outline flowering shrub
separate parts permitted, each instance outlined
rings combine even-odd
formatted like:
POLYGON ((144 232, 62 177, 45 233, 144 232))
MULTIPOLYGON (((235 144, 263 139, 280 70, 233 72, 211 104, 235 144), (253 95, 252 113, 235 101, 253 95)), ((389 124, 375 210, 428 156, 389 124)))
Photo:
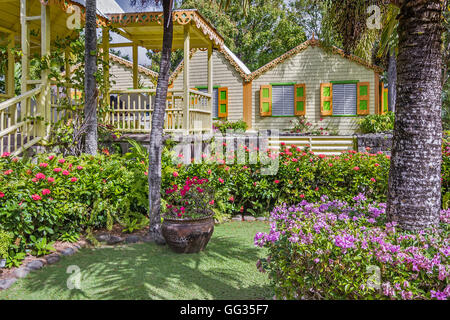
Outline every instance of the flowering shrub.
POLYGON ((286 205, 276 207, 271 214, 274 220, 269 233, 258 233, 255 237, 255 245, 269 248, 269 258, 258 261, 260 271, 268 271, 276 289, 277 298, 298 299, 304 298, 323 299, 445 299, 450 298, 450 209, 441 212, 441 224, 439 228, 415 233, 397 230, 396 223, 386 223, 385 205, 367 201, 363 194, 354 198, 355 204, 351 207, 348 203, 336 200, 330 201, 325 195, 320 202, 314 203, 303 201, 298 205, 290 207, 286 205))
POLYGON ((359 120, 360 130, 363 133, 376 133, 392 131, 394 127, 395 113, 390 111, 385 114, 381 115, 372 114, 374 115, 368 115, 359 120))
MULTIPOLYGON (((209 216, 214 214, 212 208, 214 205, 214 195, 211 188, 208 184, 209 180, 205 178, 199 178, 195 176, 192 179, 188 177, 182 187, 180 187, 175 183, 171 188, 166 190, 167 202, 166 208, 167 210, 166 215, 171 218, 188 219, 194 219, 209 216)), ((177 175, 175 171, 173 176, 179 176, 177 175)))
POLYGON ((147 178, 143 173, 142 164, 136 161, 126 160, 117 156, 100 155, 95 157, 86 155, 78 157, 61 158, 54 155, 39 155, 36 164, 23 159, 14 158, 5 153, 0 158, 0 227, 13 235, 13 244, 9 248, 11 260, 18 253, 23 253, 26 249, 37 250, 38 243, 60 240, 77 240, 80 233, 89 229, 111 226, 123 216, 135 211, 142 215, 147 213, 147 202, 144 206, 139 199, 147 197, 148 189, 136 189, 135 185, 144 184, 147 178))

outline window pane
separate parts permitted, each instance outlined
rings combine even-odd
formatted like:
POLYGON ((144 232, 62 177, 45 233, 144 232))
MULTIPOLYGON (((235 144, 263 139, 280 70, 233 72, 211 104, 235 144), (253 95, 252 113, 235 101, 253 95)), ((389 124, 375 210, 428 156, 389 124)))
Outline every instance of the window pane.
MULTIPOLYGON (((212 112, 213 114, 213 118, 218 118, 218 88, 213 88, 213 108, 212 112)), ((200 89, 197 90, 203 92, 207 93, 208 91, 208 89, 204 88, 200 89)))

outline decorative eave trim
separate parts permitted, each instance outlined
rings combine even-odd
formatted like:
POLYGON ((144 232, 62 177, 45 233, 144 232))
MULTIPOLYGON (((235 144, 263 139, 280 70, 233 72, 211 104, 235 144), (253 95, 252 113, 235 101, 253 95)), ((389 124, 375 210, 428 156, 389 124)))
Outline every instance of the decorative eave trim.
MULTIPOLYGON (((245 81, 247 76, 249 76, 239 65, 226 51, 222 46, 218 51, 219 52, 223 54, 224 56, 228 61, 235 69, 239 74, 244 81, 245 81)), ((177 67, 173 72, 169 78, 169 83, 171 83, 176 79, 183 69, 184 67, 184 60, 180 62, 180 63, 177 67)), ((204 51, 201 49, 191 49, 190 54, 190 58, 192 58, 193 54, 198 50, 204 51)))
MULTIPOLYGON (((128 60, 118 56, 110 53, 110 59, 120 64, 132 69, 133 68, 133 64, 132 62, 128 60)), ((138 65, 138 71, 141 73, 143 73, 152 78, 157 79, 159 74, 147 68, 140 65, 138 65)))
MULTIPOLYGON (((323 49, 324 47, 320 41, 316 39, 311 39, 306 41, 298 46, 288 51, 282 55, 263 66, 246 76, 245 81, 251 81, 266 72, 270 70, 276 66, 282 63, 289 58, 305 50, 309 47, 317 46, 323 49)), ((330 48, 334 54, 337 54, 347 59, 357 63, 365 67, 373 70, 378 73, 383 73, 383 68, 371 64, 357 56, 347 54, 341 49, 334 46, 330 48)))
MULTIPOLYGON (((191 23, 195 25, 206 37, 214 43, 216 47, 220 48, 224 45, 224 40, 214 27, 213 27, 199 14, 197 10, 192 9, 190 10, 173 10, 173 22, 181 25, 185 25, 191 23)), ((106 14, 111 24, 118 24, 124 27, 131 23, 135 23, 145 25, 151 22, 155 22, 161 25, 163 22, 163 12, 136 12, 132 13, 106 14)))
MULTIPOLYGON (((41 5, 57 5, 65 12, 67 12, 67 9, 76 6, 80 8, 81 17, 83 21, 85 21, 86 9, 82 4, 69 0, 40 0, 41 5)), ((97 26, 106 27, 108 23, 108 19, 97 14, 96 13, 97 19, 97 26)))

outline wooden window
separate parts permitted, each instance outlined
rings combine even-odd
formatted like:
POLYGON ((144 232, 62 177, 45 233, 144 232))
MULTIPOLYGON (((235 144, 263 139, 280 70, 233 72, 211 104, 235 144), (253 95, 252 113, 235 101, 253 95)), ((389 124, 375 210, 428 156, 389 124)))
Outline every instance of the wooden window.
POLYGON ((356 115, 357 107, 357 85, 353 83, 344 83, 340 84, 333 84, 332 89, 332 94, 333 106, 332 115, 356 115))
POLYGON ((260 115, 263 116, 271 116, 272 114, 272 86, 270 85, 261 85, 260 88, 260 115))
POLYGON ((272 85, 272 116, 294 116, 294 85, 272 85))
MULTIPOLYGON (((213 94, 212 98, 213 102, 212 105, 212 115, 214 119, 218 118, 218 88, 216 87, 214 88, 213 89, 213 94)), ((203 88, 197 88, 197 90, 206 93, 208 93, 208 90, 209 89, 201 87, 203 88)))
POLYGON ((298 84, 294 85, 294 114, 297 116, 302 116, 306 115, 306 88, 305 84, 298 84))
POLYGON ((370 103, 370 83, 368 82, 362 82, 357 84, 357 114, 360 115, 365 115, 369 114, 370 103))
POLYGON ((321 83, 320 89, 321 95, 321 115, 324 116, 329 116, 333 114, 333 85, 330 83, 321 83))
POLYGON ((218 117, 221 118, 226 118, 228 115, 228 88, 226 87, 222 87, 218 88, 218 117))

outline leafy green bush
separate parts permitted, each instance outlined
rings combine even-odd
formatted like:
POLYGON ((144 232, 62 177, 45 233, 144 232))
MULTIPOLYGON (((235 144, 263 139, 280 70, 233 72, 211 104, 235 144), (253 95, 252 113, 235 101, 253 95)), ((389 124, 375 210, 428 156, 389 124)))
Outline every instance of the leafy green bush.
POLYGON ((8 253, 10 246, 12 243, 13 238, 12 234, 1 229, 0 230, 0 259, 4 259, 8 258, 8 253))
POLYGON ((241 120, 235 121, 236 122, 222 120, 214 122, 213 127, 215 130, 219 130, 221 133, 225 134, 227 130, 241 131, 244 132, 247 130, 247 125, 245 121, 241 120))
POLYGON ((400 299, 404 300, 419 299, 446 299, 450 297, 450 210, 441 211, 441 227, 415 233, 398 230, 395 223, 386 223, 385 205, 367 202, 363 194, 353 198, 354 205, 339 201, 329 201, 324 195, 318 203, 302 202, 295 206, 279 206, 273 210, 271 216, 274 220, 269 233, 257 233, 255 237, 255 245, 269 248, 269 258, 258 261, 259 271, 268 272, 274 284, 277 299, 400 299))
POLYGON ((360 130, 363 133, 378 133, 383 132, 392 131, 394 127, 395 114, 392 112, 388 112, 383 115, 375 115, 377 114, 368 115, 363 118, 359 120, 360 130))

